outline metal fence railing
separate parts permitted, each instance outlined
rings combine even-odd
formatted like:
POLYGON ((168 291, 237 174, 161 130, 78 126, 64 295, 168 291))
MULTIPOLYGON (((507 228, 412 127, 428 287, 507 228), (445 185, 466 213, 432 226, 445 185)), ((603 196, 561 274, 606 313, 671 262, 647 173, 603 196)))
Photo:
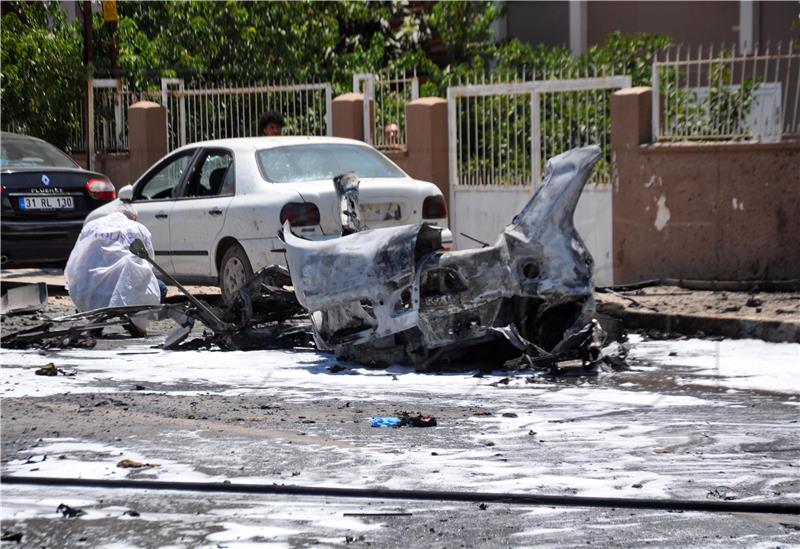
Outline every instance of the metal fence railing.
MULTIPOLYGON (((115 79, 93 79, 92 83, 93 87, 93 103, 91 111, 93 122, 93 145, 95 151, 106 153, 124 152, 128 150, 127 113, 129 107, 138 101, 145 100, 156 102, 160 102, 160 95, 156 92, 149 92, 145 91, 135 92, 127 89, 115 79)), ((76 117, 80 122, 71 136, 69 145, 71 150, 75 152, 85 152, 86 144, 86 105, 84 101, 79 101, 75 107, 76 117)))
POLYGON ((281 113, 285 120, 284 133, 288 135, 332 135, 332 86, 328 83, 289 85, 266 85, 246 87, 207 87, 187 89, 183 80, 163 78, 160 91, 130 91, 123 83, 113 79, 93 79, 91 105, 88 116, 93 122, 87 127, 85 102, 81 101, 75 106, 76 118, 82 122, 70 138, 70 149, 75 152, 85 152, 88 127, 94 151, 101 154, 128 151, 128 108, 137 101, 148 100, 165 105, 167 112, 167 140, 169 151, 185 144, 205 140, 258 135, 258 120, 264 112, 271 110, 281 113))
POLYGON ((756 47, 753 54, 737 53, 735 45, 692 49, 676 46, 661 53, 652 66, 653 107, 653 142, 686 141, 738 141, 747 140, 769 142, 800 138, 800 53, 791 42, 786 45, 756 47))
POLYGON ((162 91, 169 115, 169 146, 170 150, 187 143, 212 139, 254 136, 258 135, 258 120, 265 111, 276 111, 283 115, 285 122, 284 133, 288 135, 332 135, 332 86, 328 83, 288 85, 263 85, 247 87, 225 87, 183 88, 181 83, 179 89, 162 91))
POLYGON ((451 184, 475 187, 537 187, 542 181, 547 159, 575 147, 598 144, 605 155, 593 172, 591 183, 609 183, 611 178, 610 121, 610 96, 615 90, 631 86, 631 78, 627 76, 595 77, 460 85, 448 88, 448 129, 451 146, 450 161, 451 184))
POLYGON ((386 72, 376 74, 360 73, 353 75, 353 92, 364 94, 363 110, 364 132, 365 141, 381 150, 404 149, 407 143, 406 104, 419 98, 419 82, 415 70, 410 77, 397 72, 390 74, 386 72))

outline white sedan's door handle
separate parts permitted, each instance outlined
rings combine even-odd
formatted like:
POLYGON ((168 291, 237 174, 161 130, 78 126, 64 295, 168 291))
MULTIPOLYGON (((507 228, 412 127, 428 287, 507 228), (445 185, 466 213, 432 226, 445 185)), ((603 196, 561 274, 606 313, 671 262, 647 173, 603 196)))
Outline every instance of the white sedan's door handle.
POLYGON ((208 211, 209 214, 213 216, 221 215, 223 212, 220 208, 216 207, 208 211))
POLYGON ((165 212, 161 211, 161 212, 156 213, 154 217, 157 219, 166 219, 168 216, 165 212))

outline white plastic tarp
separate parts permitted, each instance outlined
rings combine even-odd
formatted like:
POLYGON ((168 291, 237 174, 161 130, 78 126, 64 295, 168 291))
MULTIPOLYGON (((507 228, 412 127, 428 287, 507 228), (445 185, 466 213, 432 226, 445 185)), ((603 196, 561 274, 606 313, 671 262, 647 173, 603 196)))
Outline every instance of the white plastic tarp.
POLYGON ((151 257, 154 253, 150 232, 146 227, 127 218, 123 213, 115 212, 85 224, 64 270, 70 296, 80 311, 85 311, 100 308, 133 305, 154 305, 160 303, 160 292, 158 283, 149 264, 129 251, 130 244, 137 238, 142 241, 151 257))

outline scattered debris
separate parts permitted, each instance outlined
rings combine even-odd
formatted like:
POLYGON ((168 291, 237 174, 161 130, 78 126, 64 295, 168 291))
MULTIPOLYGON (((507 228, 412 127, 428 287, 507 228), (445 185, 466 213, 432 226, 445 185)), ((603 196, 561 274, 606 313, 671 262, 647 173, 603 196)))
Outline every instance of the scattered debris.
POLYGON ((391 428, 398 427, 402 426, 402 420, 398 417, 387 417, 377 416, 371 419, 371 427, 378 428, 391 428))
POLYGON ((153 468, 160 467, 160 464, 143 463, 128 459, 124 459, 116 464, 117 467, 122 468, 133 468, 137 469, 144 468, 153 468))
POLYGON ((94 347, 96 333, 106 327, 130 323, 132 318, 141 318, 151 320, 163 320, 168 318, 185 319, 184 307, 172 305, 135 305, 97 309, 56 318, 52 318, 37 326, 0 337, 0 345, 5 348, 14 349, 37 348, 43 349, 73 347, 90 348, 94 347), (64 328, 53 329, 58 325, 64 328))
POLYGON ((582 190, 601 154, 598 146, 572 150, 549 160, 545 183, 491 247, 450 253, 442 251, 441 229, 427 224, 368 229, 359 216, 358 178, 352 172, 336 177, 333 184, 339 197, 343 237, 322 241, 307 241, 292 234, 288 222, 279 235, 285 242, 288 268, 272 265, 256 273, 222 309, 196 298, 156 262, 144 242, 135 239, 128 249, 184 294, 189 303, 103 308, 55 319, 34 328, 2 336, 0 343, 5 348, 93 346, 98 332, 108 326, 139 326, 144 321, 172 319, 177 325, 166 337, 163 349, 202 349, 214 346, 227 350, 316 347, 370 365, 408 364, 422 370, 435 366, 482 364, 481 368, 501 366, 510 369, 544 368, 558 374, 557 363, 573 360, 590 370, 602 362, 619 366, 623 359, 603 348, 606 336, 595 316, 592 276, 593 261, 573 225, 574 210, 582 190), (186 341, 198 319, 208 330, 201 337, 186 341))
POLYGON ((56 367, 54 363, 51 362, 34 371, 35 375, 44 376, 56 376, 59 374, 70 377, 76 375, 77 371, 67 372, 60 368, 56 367))
POLYGON ((19 287, 9 289, 2 297, 0 304, 0 314, 4 315, 40 311, 46 306, 48 299, 47 285, 43 281, 35 284, 29 284, 19 287))
MULTIPOLYGON (((309 312, 318 349, 334 351, 338 357, 377 365, 408 364, 421 369, 457 361, 487 361, 498 363, 526 354, 525 366, 550 365, 566 359, 579 359, 588 364, 602 360, 603 331, 595 320, 592 275, 593 260, 574 227, 573 214, 582 190, 601 154, 598 146, 571 150, 549 160, 546 182, 491 247, 455 252, 441 251, 441 229, 425 224, 365 230, 327 241, 309 241, 293 235, 288 221, 281 232, 293 285, 299 303, 309 312)), ((351 214, 357 185, 343 177, 337 188, 345 186, 343 217, 355 232, 361 224, 351 214)))
POLYGON ((414 415, 407 412, 398 412, 398 416, 377 416, 371 419, 371 426, 377 428, 398 427, 402 427, 406 426, 422 428, 429 427, 433 427, 437 425, 437 421, 435 417, 418 414, 414 415))
POLYGON ((87 514, 83 510, 71 507, 61 502, 57 508, 57 512, 60 512, 64 518, 74 518, 87 514))
MULTIPOLYGON (((228 308, 221 310, 203 302, 192 295, 146 256, 149 261, 184 292, 190 303, 109 307, 51 319, 35 327, 0 337, 1 347, 13 349, 38 348, 94 347, 97 334, 104 328, 114 326, 131 327, 146 321, 172 320, 178 325, 166 336, 163 348, 168 349, 195 349, 210 348, 215 345, 224 350, 239 350, 306 347, 313 345, 310 323, 298 317, 303 311, 291 290, 284 288, 292 283, 285 268, 271 265, 258 273, 239 291, 239 296, 228 308), (191 331, 197 319, 211 330, 202 338, 197 338, 182 344, 191 331)), ((130 245, 135 254, 147 254, 139 240, 130 245)), ((147 335, 140 331, 131 333, 135 338, 147 335)))
POLYGON ((23 537, 23 533, 17 532, 3 531, 0 537, 0 542, 16 542, 17 544, 21 543, 23 537))
POLYGON ((401 412, 399 415, 402 421, 402 425, 421 428, 437 426, 437 421, 435 417, 420 414, 412 415, 406 412, 401 412))
POLYGON ((186 317, 166 338, 164 349, 176 348, 190 333, 196 318, 213 331, 207 338, 224 350, 244 350, 309 346, 311 342, 310 327, 306 324, 289 324, 285 322, 303 311, 292 291, 285 288, 291 284, 291 279, 285 267, 274 265, 268 266, 257 273, 240 289, 236 297, 225 312, 215 309, 196 298, 151 258, 142 242, 136 239, 131 245, 131 252, 150 263, 165 278, 181 290, 193 306, 186 311, 186 317))
POLYGON ((725 501, 729 501, 736 500, 738 497, 734 491, 728 487, 724 486, 719 486, 712 490, 709 491, 706 496, 709 499, 719 499, 725 501))
POLYGON ((746 306, 755 308, 757 307, 761 307, 763 304, 762 300, 759 299, 751 296, 746 302, 746 306))

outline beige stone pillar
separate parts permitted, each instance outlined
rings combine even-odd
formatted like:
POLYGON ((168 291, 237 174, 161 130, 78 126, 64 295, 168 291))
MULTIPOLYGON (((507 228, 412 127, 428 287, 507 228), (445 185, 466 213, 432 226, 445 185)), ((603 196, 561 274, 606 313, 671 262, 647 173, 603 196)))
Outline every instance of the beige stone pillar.
POLYGON ((621 90, 611 95, 611 145, 614 150, 621 149, 629 150, 651 140, 652 128, 652 90, 648 87, 635 87, 621 90))
POLYGON ((434 183, 443 193, 450 213, 449 194, 447 101, 443 99, 434 97, 426 97, 408 103, 406 108, 408 167, 409 174, 416 178, 434 183))
POLYGON ((167 124, 165 108, 155 102, 141 101, 130 106, 128 110, 128 140, 130 155, 130 165, 129 176, 132 182, 136 180, 154 163, 167 154, 167 124))
MULTIPOLYGON (((336 97, 333 101, 333 136, 353 139, 364 141, 363 112, 363 94, 355 93, 349 93, 336 97)), ((370 100, 370 114, 371 120, 374 120, 374 100, 370 100)))
POLYGON ((333 115, 333 127, 332 136, 339 137, 361 140, 363 141, 363 95, 355 93, 347 93, 333 99, 332 105, 333 115))

